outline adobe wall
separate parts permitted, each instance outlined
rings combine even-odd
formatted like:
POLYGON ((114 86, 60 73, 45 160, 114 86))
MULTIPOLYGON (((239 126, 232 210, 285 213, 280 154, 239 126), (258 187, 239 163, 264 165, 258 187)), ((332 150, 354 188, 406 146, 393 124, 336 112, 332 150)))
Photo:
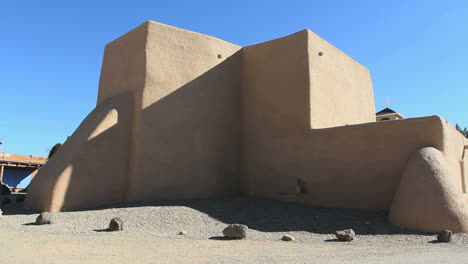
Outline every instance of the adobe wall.
MULTIPOLYGON (((464 186, 463 192, 464 192, 466 196, 468 192, 468 148, 465 147, 468 146, 468 139, 464 139, 465 149, 462 155, 462 158, 460 163, 461 167, 462 177, 463 178, 464 186)), ((467 196, 467 200, 468 202, 468 198, 467 196)))
POLYGON ((240 111, 239 104, 241 88, 240 57, 239 51, 241 47, 213 37, 149 21, 146 52, 146 79, 136 120, 135 143, 134 155, 135 161, 133 170, 129 174, 129 200, 181 199, 186 198, 201 198, 234 194, 239 192, 238 184, 240 147, 240 111))
POLYGON ((456 232, 468 232, 468 202, 466 193, 465 176, 464 146, 468 141, 445 120, 441 123, 443 127, 444 146, 442 151, 429 146, 420 148, 412 154, 403 172, 389 212, 389 220, 391 224, 402 227, 437 232, 444 228, 456 232))
POLYGON ((331 207, 373 209, 389 209, 402 173, 411 154, 421 146, 427 144, 441 148, 443 144, 441 138, 441 120, 437 117, 429 117, 401 121, 377 123, 331 128, 322 130, 312 131, 294 139, 286 140, 275 140, 266 145, 269 139, 261 140, 259 146, 250 157, 249 175, 251 184, 249 193, 254 196, 284 200, 295 201, 331 207), (301 179, 305 184, 305 194, 295 194, 296 179, 301 179), (421 130, 429 132, 421 134, 421 130))
POLYGON ((101 75, 97 107, 93 111, 41 171, 38 179, 31 184, 28 196, 27 207, 51 211, 88 208, 103 204, 145 200, 213 197, 239 193, 240 121, 240 53, 241 47, 212 37, 149 21, 106 46, 101 75))
MULTIPOLYGON (((444 144, 441 119, 437 117, 410 119, 394 122, 379 122, 322 129, 311 129, 311 116, 316 112, 324 119, 329 110, 326 106, 313 108, 314 102, 319 102, 320 98, 333 95, 340 98, 336 103, 342 110, 333 121, 340 123, 339 119, 353 115, 348 102, 339 96, 341 90, 346 96, 352 87, 358 96, 365 94, 364 98, 373 101, 371 90, 371 83, 367 70, 336 49, 330 48, 328 43, 305 30, 286 37, 244 48, 243 79, 243 180, 247 195, 276 199, 296 201, 334 207, 373 209, 388 209, 399 182, 401 174, 410 155, 423 144, 431 144, 442 149, 444 144), (310 79, 309 76, 341 76, 345 74, 341 63, 345 63, 348 73, 354 73, 349 85, 343 86, 344 78, 340 81, 330 82, 328 77, 310 79), (295 194, 296 179, 301 179, 305 184, 305 194, 295 194), (310 91, 320 88, 324 91, 319 94, 310 91), (318 56, 318 50, 323 50, 323 56, 318 56), (320 67, 319 63, 328 66, 320 67)), ((360 117, 370 119, 367 113, 374 110, 369 103, 356 99, 357 104, 364 103, 363 109, 354 114, 360 117)))
POLYGON ((311 31, 306 29, 307 35, 307 45, 309 77, 309 88, 310 99, 309 103, 310 111, 310 125, 312 129, 332 127, 371 122, 376 121, 373 91, 371 78, 368 69, 355 61, 350 57, 311 31))
POLYGON ((450 175, 453 177, 454 184, 458 190, 465 194, 468 192, 468 176, 466 172, 467 163, 468 161, 467 152, 464 148, 465 145, 468 145, 468 140, 461 133, 456 130, 456 128, 449 124, 447 120, 444 120, 443 124, 444 128, 444 153, 447 157, 447 161, 450 175))
POLYGON ((58 150, 39 172, 33 180, 28 188, 26 207, 46 211, 73 210, 121 202, 126 189, 124 180, 127 174, 127 161, 129 157, 129 134, 131 121, 132 99, 132 94, 127 92, 123 94, 109 98, 99 104, 84 120, 77 129, 58 150))
POLYGON ((396 224, 417 228, 435 228, 419 223, 413 224, 415 208, 429 208, 428 212, 444 215, 434 227, 443 229, 443 224, 451 222, 457 230, 468 231, 463 208, 468 201, 466 196, 467 158, 463 158, 463 146, 468 143, 444 120, 437 116, 393 121, 375 122, 372 88, 369 71, 307 29, 286 37, 243 48, 213 37, 149 21, 106 46, 101 77, 97 106, 40 172, 30 185, 26 206, 45 211, 74 210, 121 202, 214 197, 242 194, 252 196, 334 207, 392 210, 396 224), (419 182, 427 184, 441 204, 451 204, 450 209, 425 204, 425 199, 417 200, 425 206, 409 206, 404 201, 413 200, 419 182), (303 192, 296 192, 298 178, 303 184, 303 192), (427 161, 427 155, 434 155, 435 162, 427 161))
POLYGON ((288 184, 294 191, 295 176, 293 170, 287 173, 281 172, 287 158, 284 154, 294 152, 297 148, 292 142, 310 130, 309 87, 308 55, 307 50, 307 32, 304 30, 288 36, 259 44, 243 48, 243 59, 242 72, 243 78, 242 109, 242 144, 243 148, 242 163, 243 191, 248 195, 267 197, 267 193, 277 193, 288 192, 288 184))
POLYGON ((148 30, 147 21, 141 25, 106 45, 104 52, 103 60, 100 77, 97 104, 98 105, 106 99, 127 92, 134 92, 143 89, 145 84, 146 72, 146 49, 148 30))

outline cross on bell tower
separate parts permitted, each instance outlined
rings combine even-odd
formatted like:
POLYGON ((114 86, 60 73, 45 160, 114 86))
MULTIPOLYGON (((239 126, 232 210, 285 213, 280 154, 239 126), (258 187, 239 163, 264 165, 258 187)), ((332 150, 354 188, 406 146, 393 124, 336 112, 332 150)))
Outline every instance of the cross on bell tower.
POLYGON ((393 110, 389 108, 391 102, 388 96, 387 96, 385 101, 386 107, 386 108, 376 113, 376 121, 380 121, 395 120, 404 119, 405 117, 393 110))

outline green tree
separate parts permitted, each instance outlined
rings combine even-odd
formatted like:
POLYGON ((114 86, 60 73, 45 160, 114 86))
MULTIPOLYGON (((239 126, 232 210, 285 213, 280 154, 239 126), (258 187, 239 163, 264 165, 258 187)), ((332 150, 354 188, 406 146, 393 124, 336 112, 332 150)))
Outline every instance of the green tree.
POLYGON ((51 149, 49 153, 48 158, 50 159, 54 154, 62 145, 61 143, 58 143, 54 145, 51 149))
POLYGON ((460 127, 457 123, 455 127, 462 135, 463 135, 468 138, 468 128, 466 127, 464 128, 460 127))

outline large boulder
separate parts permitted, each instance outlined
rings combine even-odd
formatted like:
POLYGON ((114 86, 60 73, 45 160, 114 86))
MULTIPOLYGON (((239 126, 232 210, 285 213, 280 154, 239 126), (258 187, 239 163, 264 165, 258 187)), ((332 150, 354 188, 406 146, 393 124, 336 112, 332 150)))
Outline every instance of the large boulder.
POLYGON ((243 239, 247 237, 248 228, 246 225, 238 224, 229 224, 223 231, 223 235, 228 238, 241 239, 243 239))

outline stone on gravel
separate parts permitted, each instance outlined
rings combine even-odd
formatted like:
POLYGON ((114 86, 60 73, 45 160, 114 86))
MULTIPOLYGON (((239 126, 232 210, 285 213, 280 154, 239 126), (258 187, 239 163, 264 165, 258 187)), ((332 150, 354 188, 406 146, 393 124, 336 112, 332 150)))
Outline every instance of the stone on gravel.
POLYGON ((344 230, 337 230, 335 233, 336 238, 340 241, 345 241, 349 242, 353 240, 355 236, 355 232, 351 229, 346 229, 344 230))
POLYGON ((243 239, 247 237, 248 228, 246 225, 238 224, 229 224, 223 231, 223 235, 228 238, 243 239))
POLYGON ((442 230, 437 236, 437 241, 440 242, 447 243, 452 241, 453 234, 452 231, 448 230, 442 230))
POLYGON ((42 212, 36 219, 35 224, 38 225, 50 224, 54 224, 56 221, 55 215, 49 212, 42 212))
POLYGON ((186 235, 189 233, 186 231, 181 231, 180 230, 179 235, 186 235))
MULTIPOLYGON (((374 248, 379 245, 394 246, 403 250, 426 245, 429 240, 434 240, 434 244, 431 248, 443 248, 454 243, 466 249, 468 245, 468 233, 453 233, 452 243, 436 243, 437 232, 428 237, 426 232, 398 228, 387 223, 387 212, 367 211, 309 206, 304 210, 304 205, 268 200, 248 198, 225 198, 221 199, 186 200, 177 202, 167 201, 133 203, 123 206, 117 205, 111 207, 80 211, 69 211, 54 213, 58 223, 52 225, 36 226, 26 226, 21 224, 33 222, 39 213, 31 215, 32 211, 20 206, 7 206, 0 207, 5 215, 0 216, 0 230, 8 230, 29 236, 31 232, 43 232, 75 236, 95 242, 97 238, 121 237, 123 233, 131 234, 131 237, 140 237, 144 240, 155 238, 174 239, 179 243, 192 243, 186 239, 207 240, 212 237, 213 242, 224 239, 231 243, 253 241, 278 243, 284 246, 294 245, 298 247, 309 244, 313 249, 324 246, 331 246, 323 240, 336 239, 334 231, 349 228, 360 231, 351 242, 335 242, 339 244, 354 246, 374 248), (246 224, 249 228, 247 239, 231 241, 222 234, 223 228, 232 223, 246 224), (118 232, 109 232, 110 237, 104 236, 95 229, 107 231, 109 221, 117 216, 124 220, 125 230, 118 232), (287 234, 292 235, 297 239, 291 242, 281 241, 282 236, 287 234), (371 227, 374 235, 358 235, 371 227), (186 236, 178 236, 179 231, 189 231, 186 236), (317 214, 321 218, 317 223, 313 219, 317 214), (370 226, 363 224, 366 220, 371 222, 370 226), (265 214, 269 217, 253 217, 265 214), (242 217, 246 217, 249 221, 243 222, 242 217), (252 230, 252 226, 259 227, 252 230), (221 219, 228 221, 223 223, 221 219)), ((349 259, 348 248, 343 248, 344 252, 339 253, 349 259)))
POLYGON ((284 235, 282 238, 283 241, 294 241, 295 239, 295 237, 291 235, 284 235))
POLYGON ((116 217, 112 219, 109 224, 109 228, 107 228, 111 231, 122 231, 123 229, 123 220, 118 217, 116 217))

